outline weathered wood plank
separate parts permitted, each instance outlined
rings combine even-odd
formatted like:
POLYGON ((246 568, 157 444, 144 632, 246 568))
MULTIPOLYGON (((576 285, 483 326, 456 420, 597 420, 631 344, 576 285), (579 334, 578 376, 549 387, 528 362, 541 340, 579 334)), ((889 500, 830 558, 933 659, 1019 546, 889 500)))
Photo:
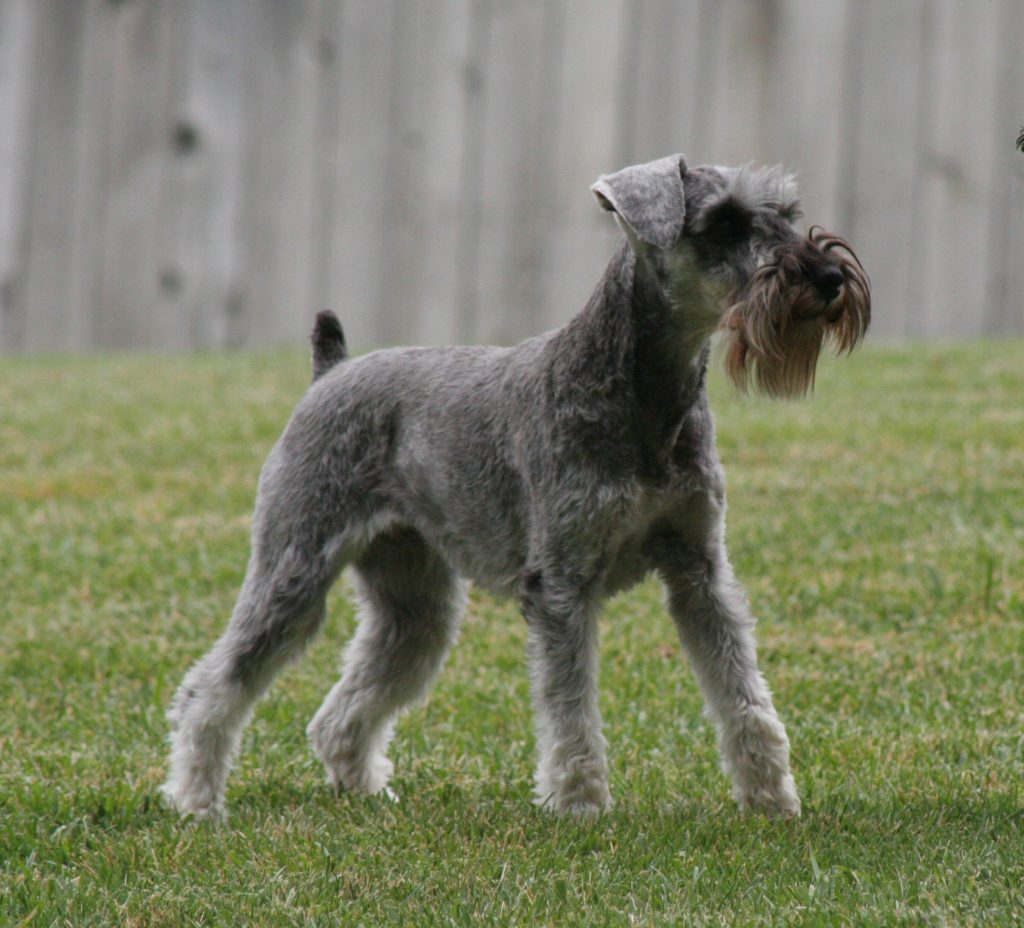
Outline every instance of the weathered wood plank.
POLYGON ((289 3, 262 0, 245 4, 245 29, 249 52, 246 57, 245 137, 248 163, 243 182, 243 238, 241 246, 247 282, 243 325, 236 328, 235 337, 245 344, 293 343, 305 339, 318 306, 313 302, 312 237, 316 224, 316 133, 318 126, 318 96, 321 79, 319 0, 299 0, 289 3))
POLYGON ((484 110, 482 180, 480 195, 479 314, 475 339, 503 343, 513 342, 524 334, 543 330, 547 316, 543 286, 549 236, 551 195, 553 190, 550 147, 558 114, 558 96, 551 91, 563 36, 563 6, 550 0, 509 0, 492 5, 488 43, 489 53, 483 76, 484 110))
POLYGON ((175 55, 180 46, 183 7, 175 4, 132 3, 115 5, 112 42, 113 74, 104 199, 106 204, 98 234, 102 235, 102 269, 93 332, 96 348, 121 348, 135 346, 164 347, 177 340, 177 320, 159 315, 159 291, 175 285, 160 261, 161 216, 159 212, 166 162, 172 146, 170 107, 175 55))
POLYGON ((222 0, 215 4, 200 2, 189 5, 181 25, 183 36, 169 103, 169 148, 161 191, 159 249, 161 287, 157 295, 159 317, 175 320, 164 348, 219 348, 231 344, 245 296, 238 249, 241 229, 242 168, 245 160, 244 113, 238 102, 244 98, 245 56, 243 24, 247 5, 245 0, 222 0))
POLYGON ((904 331, 931 337, 961 338, 980 335, 984 329, 990 257, 986 247, 991 216, 986 196, 992 184, 995 111, 992 106, 978 106, 978 100, 993 100, 996 90, 996 57, 992 51, 998 45, 999 10, 993 3, 969 8, 949 0, 934 5, 936 26, 928 57, 928 97, 932 103, 922 126, 925 143, 918 169, 921 204, 912 233, 924 250, 913 283, 920 300, 904 331))
POLYGON ((339 16, 321 24, 321 40, 329 40, 336 60, 324 76, 337 95, 338 121, 320 152, 320 170, 326 172, 327 187, 323 194, 331 198, 332 210, 329 227, 321 232, 331 243, 326 272, 326 303, 338 313, 351 344, 358 350, 381 346, 379 319, 381 308, 382 274, 385 263, 385 199, 390 131, 390 105, 397 5, 376 0, 346 0, 339 16))
POLYGON ((384 270, 378 338, 385 343, 444 343, 456 340, 459 281, 457 264, 460 226, 466 201, 462 181, 467 105, 465 70, 471 36, 471 8, 469 0, 446 0, 442 3, 408 5, 397 21, 391 103, 386 186, 382 203, 384 270))
MULTIPOLYGON (((618 85, 608 90, 619 102, 616 166, 641 162, 675 152, 683 152, 691 162, 707 156, 709 140, 701 139, 697 116, 702 112, 699 73, 709 57, 702 50, 707 11, 702 3, 681 4, 673 0, 641 0, 624 4, 620 14, 622 23, 618 30, 610 22, 604 26, 611 31, 604 41, 615 41, 617 31, 621 64, 612 75, 618 85)), ((597 58, 593 68, 609 69, 597 58)))
POLYGON ((985 246, 988 256, 989 277, 984 305, 985 311, 984 332, 988 337, 1024 333, 1024 182, 1024 155, 1012 144, 1024 122, 1024 58, 1021 54, 1021 38, 1024 34, 1024 5, 1017 0, 1002 0, 999 4, 999 34, 995 49, 997 60, 994 101, 995 113, 988 145, 993 154, 993 166, 986 201, 991 221, 985 246))
POLYGON ((465 76, 465 117, 461 159, 460 182, 462 193, 459 230, 457 242, 457 282, 453 340, 461 343, 470 343, 477 339, 480 301, 480 278, 479 274, 483 201, 482 197, 485 132, 484 66, 489 54, 491 0, 472 0, 470 7, 466 51, 465 76))
POLYGON ((107 207, 107 185, 113 90, 115 76, 113 67, 116 7, 105 0, 86 0, 86 12, 79 39, 82 49, 76 106, 76 148, 68 157, 73 157, 72 195, 67 205, 67 219, 71 235, 71 260, 66 274, 70 284, 62 327, 61 350, 81 350, 93 345, 95 337, 97 308, 101 301, 104 254, 103 220, 107 207))
POLYGON ((853 6, 849 79, 856 90, 849 101, 852 133, 843 169, 843 193, 839 208, 838 230, 853 242, 872 279, 874 311, 872 337, 899 337, 910 333, 920 305, 920 291, 911 275, 911 244, 918 231, 915 216, 919 203, 915 188, 920 168, 920 141, 924 64, 923 33, 926 5, 922 0, 892 3, 887 0, 866 0, 853 6))
POLYGON ((86 11, 85 5, 67 0, 38 5, 32 52, 32 74, 31 169, 27 177, 27 243, 24 258, 22 323, 16 336, 19 349, 31 352, 70 348, 67 342, 68 307, 72 298, 74 283, 69 272, 73 265, 75 242, 70 205, 74 202, 79 133, 80 99, 79 93, 84 49, 81 39, 86 11))
POLYGON ((318 311, 323 308, 332 308, 331 268, 335 259, 333 236, 337 204, 334 180, 338 172, 338 151, 341 127, 340 113, 341 89, 337 76, 340 63, 340 32, 343 6, 341 2, 326 2, 321 5, 318 18, 316 52, 321 74, 316 108, 315 149, 313 153, 314 186, 317 195, 314 205, 311 250, 313 265, 313 277, 311 283, 311 301, 318 311))
POLYGON ((719 164, 740 164, 750 161, 775 161, 769 147, 772 136, 778 60, 774 43, 778 11, 775 4, 751 3, 746 0, 722 0, 718 5, 720 18, 715 33, 717 40, 711 47, 716 53, 712 76, 703 80, 702 93, 708 95, 711 105, 709 137, 714 142, 714 151, 707 157, 719 164))
POLYGON ((23 276, 26 257, 26 238, 32 128, 30 120, 30 83, 35 24, 40 8, 29 0, 10 0, 0 4, 0 353, 11 353, 23 347, 24 315, 25 309, 23 276))
POLYGON ((558 95, 560 117, 555 125, 548 206, 547 255, 541 285, 546 307, 544 315, 538 322, 541 329, 558 326, 580 310, 585 304, 621 234, 612 218, 601 210, 588 188, 600 175, 621 167, 618 132, 624 101, 619 97, 620 66, 624 56, 622 23, 630 5, 624 1, 588 6, 589 15, 584 15, 581 4, 569 3, 559 70, 550 93, 558 95))
POLYGON ((811 221, 831 229, 838 229, 838 209, 843 180, 840 171, 842 147, 852 143, 844 106, 844 53, 849 25, 849 3, 823 3, 819 0, 781 0, 777 25, 778 85, 772 104, 773 126, 769 158, 776 159, 797 173, 802 197, 811 221))

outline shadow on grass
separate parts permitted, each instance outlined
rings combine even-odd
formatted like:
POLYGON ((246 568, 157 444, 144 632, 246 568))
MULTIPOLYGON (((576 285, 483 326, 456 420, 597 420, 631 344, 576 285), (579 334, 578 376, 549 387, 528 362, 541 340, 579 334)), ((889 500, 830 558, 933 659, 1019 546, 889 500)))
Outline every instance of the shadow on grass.
MULTIPOLYGON (((977 793, 933 800, 894 792, 875 799, 833 797, 805 805, 802 817, 789 821, 742 813, 730 800, 702 802, 694 798, 619 796, 614 807, 593 819, 558 818, 534 804, 528 778, 516 777, 516 783, 444 780, 422 775, 394 780, 397 799, 337 792, 318 779, 297 781, 279 776, 241 784, 229 791, 229 827, 259 827, 262 819, 287 820, 313 828, 327 822, 335 829, 438 829, 484 840, 503 839, 513 827, 534 841, 574 842, 587 835, 597 839, 638 831, 685 837, 688 845, 716 846, 724 842, 760 841, 772 836, 782 840, 876 843, 952 845, 964 840, 1019 841, 1024 837, 1024 806, 1017 791, 977 793)), ((110 827, 145 828, 160 820, 177 818, 154 790, 106 799, 95 789, 83 795, 80 812, 110 827)))

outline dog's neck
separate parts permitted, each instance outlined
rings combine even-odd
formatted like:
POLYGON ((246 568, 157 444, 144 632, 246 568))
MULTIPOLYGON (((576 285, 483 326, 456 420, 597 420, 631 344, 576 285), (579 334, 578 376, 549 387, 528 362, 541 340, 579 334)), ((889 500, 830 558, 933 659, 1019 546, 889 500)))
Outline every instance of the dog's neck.
POLYGON ((550 347, 553 352, 551 367, 552 383, 563 403, 567 400, 582 412, 591 409, 607 428, 607 416, 618 414, 629 420, 623 426, 640 432, 639 442, 651 464, 667 455, 684 417, 705 392, 709 332, 693 330, 686 308, 668 296, 661 271, 645 258, 639 257, 626 242, 613 257, 585 309, 554 335, 550 347))
POLYGON ((678 405, 680 414, 689 408, 703 384, 707 366, 709 342, 718 316, 717 303, 704 289, 698 271, 690 266, 685 274, 676 265, 686 265, 689 259, 680 255, 658 256, 639 255, 630 247, 627 254, 632 280, 629 306, 633 332, 633 378, 641 405, 662 408, 678 405))

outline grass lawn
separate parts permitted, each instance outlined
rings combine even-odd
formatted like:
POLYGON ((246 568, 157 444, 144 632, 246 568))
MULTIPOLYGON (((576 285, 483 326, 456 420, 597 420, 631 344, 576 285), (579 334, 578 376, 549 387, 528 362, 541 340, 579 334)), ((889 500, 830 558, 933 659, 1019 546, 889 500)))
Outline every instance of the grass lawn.
POLYGON ((227 825, 183 824, 157 800, 164 771, 165 708, 185 669, 211 643, 226 621, 246 563, 250 510, 259 466, 307 381, 308 361, 298 352, 194 357, 3 361, 0 378, 0 925, 713 925, 1024 925, 1024 341, 949 347, 865 349, 848 361, 824 365, 814 399, 790 405, 739 397, 716 374, 713 383, 721 453, 730 477, 730 551, 760 619, 761 662, 790 735, 805 814, 791 823, 740 816, 717 765, 714 736, 653 581, 610 603, 602 623, 602 701, 616 808, 592 824, 553 819, 530 804, 533 746, 522 624, 515 606, 474 593, 459 646, 427 705, 403 717, 392 751, 399 802, 329 794, 303 729, 335 677, 339 653, 354 624, 343 581, 332 595, 327 629, 305 658, 280 677, 249 728, 228 793, 227 825))

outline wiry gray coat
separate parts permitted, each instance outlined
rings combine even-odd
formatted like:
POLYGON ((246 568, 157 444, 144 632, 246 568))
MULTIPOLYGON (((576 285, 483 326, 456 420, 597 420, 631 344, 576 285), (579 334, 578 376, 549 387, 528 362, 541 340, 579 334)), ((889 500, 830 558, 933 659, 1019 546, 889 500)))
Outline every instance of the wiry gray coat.
POLYGON ((225 780, 244 720, 276 670, 308 640, 322 622, 325 594, 343 566, 351 564, 363 604, 358 632, 346 652, 343 674, 308 728, 333 784, 370 792, 385 790, 392 767, 384 754, 397 711, 424 693, 454 639, 464 596, 461 576, 520 601, 526 621, 538 725, 537 800, 559 811, 594 812, 610 802, 597 693, 596 613, 602 599, 656 570, 666 584, 668 606, 720 730, 723 760, 740 803, 772 813, 794 815, 800 810, 788 764, 788 742, 756 664, 751 617, 724 550, 724 485, 706 393, 707 339, 722 313, 724 295, 743 283, 775 245, 799 240, 783 212, 792 207, 790 180, 772 171, 755 175, 715 168, 688 169, 679 155, 603 178, 594 188, 605 208, 616 211, 628 236, 584 310, 565 327, 510 348, 392 349, 348 361, 335 319, 322 314, 314 340, 314 380, 263 468, 254 522, 252 558, 235 612, 224 636, 187 676, 172 707, 172 761, 165 792, 180 811, 203 815, 221 812, 225 780), (758 233, 738 256, 730 256, 719 235, 702 236, 722 203, 748 212, 758 233))

